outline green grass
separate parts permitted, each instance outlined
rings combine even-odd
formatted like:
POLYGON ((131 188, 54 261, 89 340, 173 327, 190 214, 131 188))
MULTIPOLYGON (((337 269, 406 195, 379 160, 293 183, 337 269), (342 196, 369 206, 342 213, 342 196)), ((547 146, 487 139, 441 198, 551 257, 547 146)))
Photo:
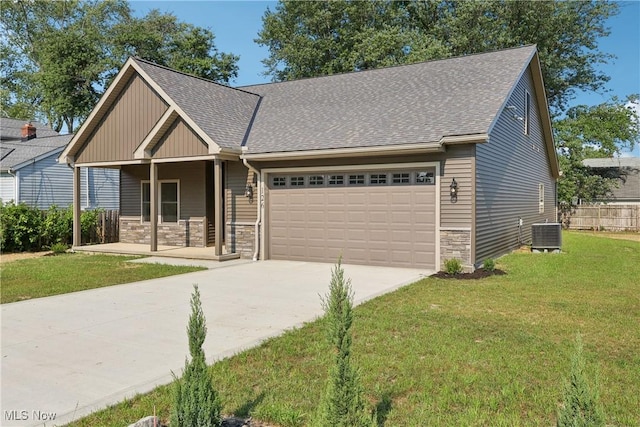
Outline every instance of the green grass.
MULTIPOLYGON (((509 274, 475 281, 425 279, 360 306, 355 310, 353 360, 362 370, 362 378, 371 408, 378 407, 378 424, 389 426, 548 426, 555 424, 556 409, 562 397, 563 381, 570 373, 570 361, 576 333, 582 333, 588 372, 593 380, 597 373, 607 426, 637 426, 640 416, 640 243, 565 232, 563 254, 514 253, 498 260, 496 265, 509 274)), ((248 415, 284 426, 304 426, 314 411, 324 385, 329 358, 322 321, 317 321, 268 341, 259 347, 213 365, 211 370, 227 414, 248 415)), ((78 426, 122 426, 153 413, 154 405, 160 418, 167 419, 171 402, 170 387, 164 386, 74 423, 78 426)))
POLYGON ((201 270, 204 268, 151 264, 131 263, 127 261, 139 258, 132 256, 96 255, 78 254, 65 254, 61 255, 18 260, 2 264, 0 274, 1 286, 0 303, 6 303, 61 294, 96 288, 167 276, 201 270))

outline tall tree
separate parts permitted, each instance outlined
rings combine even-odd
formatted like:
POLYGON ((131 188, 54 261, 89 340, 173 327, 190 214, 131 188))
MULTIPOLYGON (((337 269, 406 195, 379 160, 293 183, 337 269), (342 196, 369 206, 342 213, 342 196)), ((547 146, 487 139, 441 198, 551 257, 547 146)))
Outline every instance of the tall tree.
POLYGON ((114 41, 118 54, 125 56, 135 56, 188 73, 211 80, 227 84, 238 75, 237 62, 239 57, 232 54, 219 52, 214 43, 215 37, 210 30, 179 21, 174 14, 168 13, 164 14, 155 9, 142 18, 128 17, 115 28, 116 37, 114 41))
POLYGON ((269 47, 269 56, 264 62, 275 81, 364 69, 481 52, 536 43, 539 50, 548 99, 554 113, 558 114, 564 109, 576 90, 600 90, 609 78, 597 70, 596 66, 612 57, 597 50, 597 39, 609 34, 604 22, 618 11, 617 3, 605 1, 549 1, 525 2, 512 0, 468 1, 447 0, 407 1, 378 0, 370 2, 343 0, 327 2, 300 2, 289 0, 281 0, 273 12, 267 9, 257 43, 269 47))
POLYGON ((636 94, 624 100, 614 98, 607 102, 594 106, 579 105, 568 110, 565 117, 555 121, 554 130, 560 165, 563 175, 558 183, 558 200, 569 206, 576 198, 587 202, 608 195, 622 177, 617 174, 601 173, 584 166, 583 160, 589 158, 605 158, 620 155, 624 149, 632 150, 640 141, 640 121, 636 110, 630 106, 639 101, 636 94))
POLYGON ((59 1, 33 0, 17 0, 13 2, 3 2, 0 13, 3 36, 0 40, 1 65, 3 70, 1 93, 2 115, 27 119, 36 118, 45 120, 57 131, 66 126, 69 131, 85 119, 127 56, 134 55, 189 73, 224 83, 237 76, 237 56, 218 52, 214 43, 214 35, 210 30, 179 22, 175 16, 154 11, 142 18, 134 18, 126 0, 63 0, 59 1))

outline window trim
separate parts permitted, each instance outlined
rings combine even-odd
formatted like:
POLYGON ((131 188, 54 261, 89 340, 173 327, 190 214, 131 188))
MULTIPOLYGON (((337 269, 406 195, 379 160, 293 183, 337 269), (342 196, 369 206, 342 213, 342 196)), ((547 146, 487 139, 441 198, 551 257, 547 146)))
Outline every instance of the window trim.
POLYGON ((524 103, 524 130, 523 128, 524 135, 530 135, 531 111, 531 96, 528 90, 525 90, 524 103))
MULTIPOLYGON (((157 180, 158 190, 158 208, 157 212, 158 218, 158 224, 178 224, 180 220, 181 207, 180 198, 180 180, 178 179, 157 180), (161 186, 165 183, 176 183, 177 199, 176 203, 177 205, 177 217, 176 221, 163 221, 162 208, 162 190, 161 186)), ((151 192, 150 184, 150 180, 141 180, 141 189, 140 193, 141 209, 140 215, 141 223, 150 223, 150 216, 148 221, 144 219, 144 187, 145 184, 149 184, 149 190, 151 192)), ((151 194, 149 191, 149 198, 151 194)), ((150 200, 149 202, 148 201, 150 207, 150 200)))

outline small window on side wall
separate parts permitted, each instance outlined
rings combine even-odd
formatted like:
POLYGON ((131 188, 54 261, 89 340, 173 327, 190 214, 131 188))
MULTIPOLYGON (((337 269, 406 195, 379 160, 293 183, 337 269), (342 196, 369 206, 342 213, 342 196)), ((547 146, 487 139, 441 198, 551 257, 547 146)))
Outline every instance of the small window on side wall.
POLYGON ((544 206, 545 202, 544 197, 544 184, 539 184, 539 198, 538 196, 539 204, 539 213, 544 213, 544 206))
POLYGON ((530 132, 530 125, 531 119, 530 121, 531 109, 531 96, 529 92, 525 90, 525 94, 524 117, 524 134, 529 136, 530 132))

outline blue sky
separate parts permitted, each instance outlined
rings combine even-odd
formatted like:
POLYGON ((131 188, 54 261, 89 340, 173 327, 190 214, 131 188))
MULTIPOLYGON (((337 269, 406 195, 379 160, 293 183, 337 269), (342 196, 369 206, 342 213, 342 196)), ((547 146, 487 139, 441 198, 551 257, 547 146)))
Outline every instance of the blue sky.
MULTIPOLYGON (((168 1, 131 1, 131 5, 137 15, 145 15, 150 10, 156 8, 163 12, 172 12, 182 21, 210 29, 214 32, 216 47, 223 52, 229 52, 240 56, 238 78, 232 82, 233 87, 267 82, 271 79, 263 75, 265 69, 261 61, 268 56, 268 50, 256 44, 254 40, 262 27, 262 17, 268 6, 273 11, 277 1, 179 1, 168 1)), ((606 86, 607 91, 601 94, 593 93, 581 93, 572 101, 572 105, 584 104, 592 105, 604 102, 614 95, 624 99, 629 94, 640 94, 640 1, 624 1, 620 3, 620 13, 608 21, 612 35, 600 40, 599 47, 601 51, 613 54, 618 58, 609 63, 600 65, 600 69, 612 78, 606 86)), ((640 156, 640 145, 634 150, 633 155, 640 156)))

